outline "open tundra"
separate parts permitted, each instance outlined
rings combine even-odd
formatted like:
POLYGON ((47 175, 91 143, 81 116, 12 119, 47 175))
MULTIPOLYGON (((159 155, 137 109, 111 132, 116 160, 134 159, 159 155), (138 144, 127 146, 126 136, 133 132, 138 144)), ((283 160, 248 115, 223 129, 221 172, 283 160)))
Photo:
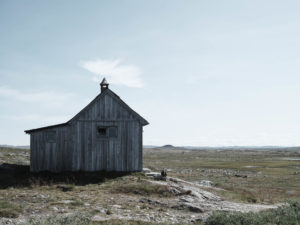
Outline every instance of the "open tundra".
POLYGON ((245 150, 233 149, 229 150, 215 149, 187 150, 182 148, 166 148, 144 149, 144 163, 151 171, 134 173, 98 172, 71 172, 53 173, 45 172, 33 174, 29 172, 29 150, 1 148, 0 153, 0 209, 1 223, 10 224, 16 223, 57 224, 64 222, 68 224, 124 224, 127 220, 129 224, 152 224, 167 223, 176 224, 205 223, 210 220, 212 213, 217 211, 232 212, 253 212, 260 216, 262 211, 274 210, 281 205, 285 207, 287 199, 299 199, 300 183, 299 171, 300 162, 294 159, 299 158, 300 154, 298 148, 282 149, 251 149, 245 150), (156 179, 164 168, 168 174, 166 181, 156 179))

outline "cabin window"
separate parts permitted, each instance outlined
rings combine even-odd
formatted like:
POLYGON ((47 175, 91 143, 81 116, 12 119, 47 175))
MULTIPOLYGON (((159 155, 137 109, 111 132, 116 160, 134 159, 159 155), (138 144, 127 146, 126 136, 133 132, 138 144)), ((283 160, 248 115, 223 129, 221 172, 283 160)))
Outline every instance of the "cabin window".
POLYGON ((97 128, 98 137, 103 138, 117 138, 117 134, 118 132, 117 127, 113 126, 109 127, 105 127, 99 126, 97 128))
POLYGON ((48 142, 55 142, 56 140, 56 131, 47 131, 46 136, 46 138, 48 142))
POLYGON ((112 138, 116 138, 117 136, 117 127, 110 127, 109 130, 109 137, 112 138))
POLYGON ((106 137, 107 135, 107 127, 99 127, 97 128, 98 134, 100 137, 106 137))

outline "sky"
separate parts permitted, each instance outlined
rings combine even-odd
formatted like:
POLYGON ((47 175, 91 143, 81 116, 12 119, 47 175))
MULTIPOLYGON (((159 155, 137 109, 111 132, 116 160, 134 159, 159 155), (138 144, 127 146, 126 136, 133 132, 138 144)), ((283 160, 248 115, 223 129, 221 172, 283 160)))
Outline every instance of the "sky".
POLYGON ((161 0, 142 1, 138 0, 86 1, 67 0, 37 1, 0 0, 0 144, 29 145, 29 135, 24 134, 24 130, 65 122, 74 116, 100 92, 99 82, 105 76, 110 84, 110 89, 120 96, 128 105, 149 121, 149 125, 144 127, 144 141, 145 145, 232 146, 244 145, 259 146, 265 145, 300 146, 300 1, 252 0, 214 0, 210 1, 188 0, 161 0))

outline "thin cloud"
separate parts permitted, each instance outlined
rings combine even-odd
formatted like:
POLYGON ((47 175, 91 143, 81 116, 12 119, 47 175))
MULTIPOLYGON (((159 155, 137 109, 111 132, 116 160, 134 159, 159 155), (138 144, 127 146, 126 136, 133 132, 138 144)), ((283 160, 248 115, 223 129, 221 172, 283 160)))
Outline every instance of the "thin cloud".
POLYGON ((67 122, 71 117, 71 115, 53 115, 35 114, 27 114, 23 115, 17 115, 1 116, 0 119, 6 119, 12 121, 18 122, 19 121, 27 121, 34 122, 38 121, 41 127, 42 126, 49 124, 53 124, 67 122))
POLYGON ((105 60, 97 59, 99 60, 89 61, 82 61, 80 64, 81 67, 87 70, 92 73, 97 75, 92 78, 93 81, 97 82, 101 82, 102 77, 106 77, 109 83, 113 83, 113 84, 139 88, 143 87, 143 82, 140 76, 141 73, 139 68, 135 66, 131 65, 122 65, 120 64, 120 60, 105 60))
POLYGON ((36 92, 28 93, 24 92, 8 87, 4 86, 0 86, 0 97, 27 103, 33 103, 46 104, 47 106, 56 107, 64 106, 64 104, 74 97, 73 94, 69 93, 48 92, 36 92))

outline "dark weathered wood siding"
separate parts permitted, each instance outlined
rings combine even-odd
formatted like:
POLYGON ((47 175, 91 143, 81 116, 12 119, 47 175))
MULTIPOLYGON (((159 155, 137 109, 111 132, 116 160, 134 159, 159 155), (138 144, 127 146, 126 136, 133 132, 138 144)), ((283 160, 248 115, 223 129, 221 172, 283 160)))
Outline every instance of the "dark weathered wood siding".
POLYGON ((32 132, 30 140, 31 144, 31 164, 30 169, 35 172, 44 170, 56 172, 63 171, 96 171, 100 170, 115 171, 138 171, 142 170, 142 124, 128 109, 118 102, 117 97, 107 91, 107 94, 102 95, 66 126, 51 128, 32 132), (116 126, 118 133, 117 138, 100 138, 97 134, 97 126, 116 126), (47 132, 50 131, 55 131, 56 141, 47 141, 47 132))

